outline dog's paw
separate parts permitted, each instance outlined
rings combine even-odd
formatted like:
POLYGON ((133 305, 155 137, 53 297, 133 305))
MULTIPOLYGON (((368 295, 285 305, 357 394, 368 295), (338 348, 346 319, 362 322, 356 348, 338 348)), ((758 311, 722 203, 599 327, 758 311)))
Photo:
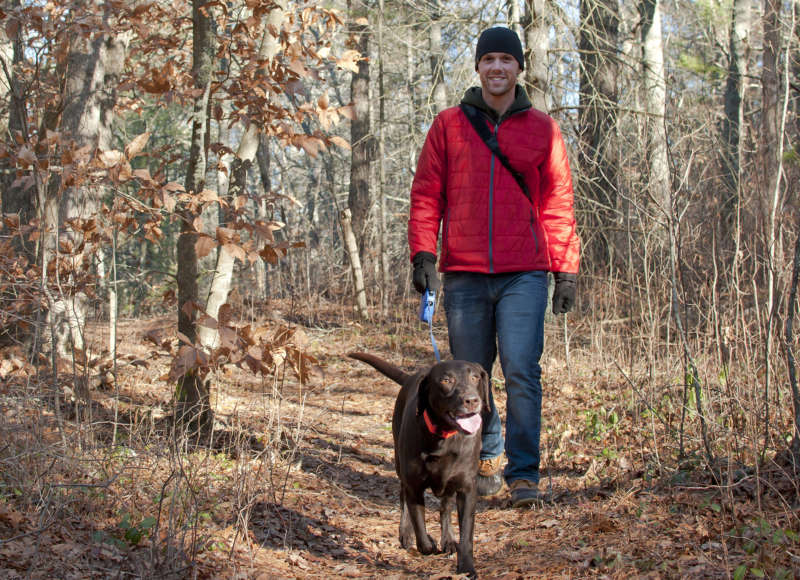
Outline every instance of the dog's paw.
POLYGON ((401 533, 399 537, 401 547, 405 549, 410 549, 414 547, 415 543, 415 538, 413 533, 409 533, 405 534, 401 533))
POLYGON ((420 553, 424 555, 428 555, 437 553, 437 547, 435 542, 433 538, 428 534, 426 540, 418 539, 417 544, 417 548, 420 553))
POLYGON ((452 538, 442 539, 442 552, 446 554, 450 554, 457 553, 458 543, 455 538, 450 537, 452 538))
POLYGON ((471 580, 476 580, 478 577, 473 565, 464 566, 460 565, 457 568, 457 574, 465 574, 471 580))

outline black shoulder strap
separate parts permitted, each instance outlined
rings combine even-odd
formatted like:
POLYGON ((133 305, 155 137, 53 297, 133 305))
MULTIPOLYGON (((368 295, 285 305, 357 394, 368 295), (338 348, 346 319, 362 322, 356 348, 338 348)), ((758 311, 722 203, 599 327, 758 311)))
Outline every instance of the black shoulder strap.
POLYGON ((489 128, 486 123, 485 119, 479 109, 471 105, 460 103, 460 107, 475 130, 490 150, 500 161, 503 165, 512 175, 529 201, 532 201, 527 185, 522 174, 512 167, 508 158, 500 149, 496 136, 489 128))

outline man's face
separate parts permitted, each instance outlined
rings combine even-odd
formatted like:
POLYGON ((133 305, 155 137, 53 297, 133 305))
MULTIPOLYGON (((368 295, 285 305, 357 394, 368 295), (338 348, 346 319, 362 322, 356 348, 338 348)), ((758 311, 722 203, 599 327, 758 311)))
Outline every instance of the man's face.
POLYGON ((483 90, 496 97, 502 96, 511 91, 514 91, 520 69, 518 61, 510 54, 499 52, 491 52, 483 55, 478 62, 478 72, 483 90))

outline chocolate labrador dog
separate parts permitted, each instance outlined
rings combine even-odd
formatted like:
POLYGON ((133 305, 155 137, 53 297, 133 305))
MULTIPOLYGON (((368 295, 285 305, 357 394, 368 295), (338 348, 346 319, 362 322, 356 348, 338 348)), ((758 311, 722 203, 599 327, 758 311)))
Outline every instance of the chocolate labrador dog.
POLYGON ((408 549, 415 534, 417 548, 423 555, 437 552, 436 543, 426 530, 424 514, 424 491, 429 488, 441 501, 441 546, 443 553, 457 552, 457 573, 467 573, 470 578, 477 578, 473 560, 473 531, 477 494, 475 484, 480 454, 482 415, 488 414, 489 386, 488 375, 480 365, 458 360, 437 363, 412 375, 377 357, 366 353, 354 352, 347 356, 367 363, 402 386, 395 403, 392 424, 395 453, 395 466, 401 485, 401 516, 399 532, 400 544, 408 549), (453 507, 457 506, 460 538, 456 543, 450 518, 453 507))

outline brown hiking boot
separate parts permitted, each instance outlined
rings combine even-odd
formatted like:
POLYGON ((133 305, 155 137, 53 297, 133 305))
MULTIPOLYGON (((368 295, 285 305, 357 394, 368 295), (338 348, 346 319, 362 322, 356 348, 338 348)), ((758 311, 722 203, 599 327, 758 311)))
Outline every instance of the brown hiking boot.
POLYGON ((500 473, 502 465, 503 456, 501 455, 494 458, 479 460, 479 469, 476 484, 478 494, 484 497, 491 496, 499 492, 502 487, 503 480, 500 473))
POLYGON ((522 479, 512 481, 509 485, 511 492, 512 507, 516 508, 527 507, 541 500, 542 496, 538 490, 538 484, 533 481, 522 479))

